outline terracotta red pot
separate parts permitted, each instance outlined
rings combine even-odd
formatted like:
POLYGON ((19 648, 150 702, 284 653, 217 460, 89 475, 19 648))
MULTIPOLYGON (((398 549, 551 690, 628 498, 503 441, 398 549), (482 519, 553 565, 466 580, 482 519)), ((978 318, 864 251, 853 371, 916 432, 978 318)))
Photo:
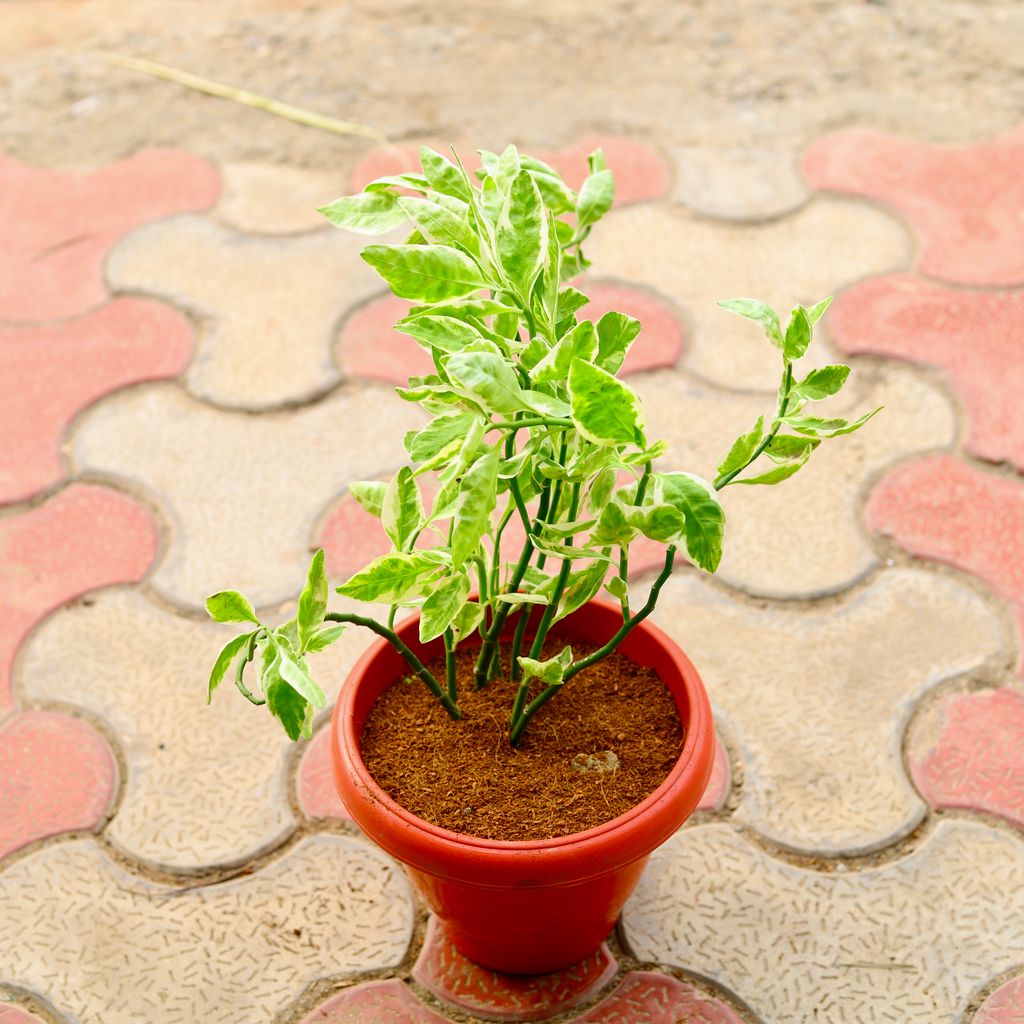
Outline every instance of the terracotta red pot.
MULTIPOLYGON (((459 950, 476 963, 506 973, 538 973, 558 970, 589 956, 608 935, 622 907, 638 881, 649 854, 672 835, 696 807, 710 778, 715 748, 710 704, 695 667, 667 635, 646 621, 634 629, 619 649, 625 656, 656 671, 674 697, 685 730, 682 753, 668 777, 649 797, 622 815, 587 831, 549 840, 508 842, 462 835, 430 824, 403 809, 376 784, 360 757, 359 742, 365 721, 377 697, 409 668, 400 656, 383 640, 376 641, 351 671, 333 713, 331 744, 334 776, 340 796, 355 821, 378 845, 401 862, 459 950)), ((595 600, 558 624, 559 634, 579 643, 602 644, 622 625, 619 606, 595 600)), ((443 652, 441 640, 419 644, 417 616, 399 626, 400 637, 426 662, 443 652)))

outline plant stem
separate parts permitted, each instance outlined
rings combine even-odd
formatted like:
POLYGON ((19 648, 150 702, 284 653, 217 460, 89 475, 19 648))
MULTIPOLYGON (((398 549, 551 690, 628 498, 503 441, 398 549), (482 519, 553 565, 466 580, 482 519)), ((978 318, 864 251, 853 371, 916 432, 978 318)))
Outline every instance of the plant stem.
POLYGON ((244 684, 244 671, 246 667, 254 658, 256 642, 260 630, 255 630, 251 636, 247 644, 245 657, 238 660, 235 677, 235 685, 247 700, 254 705, 260 706, 266 703, 265 698, 258 698, 253 695, 244 684))
POLYGON ((446 668, 447 694, 449 699, 453 704, 457 704, 457 687, 455 654, 456 648, 454 633, 450 626, 444 633, 446 668))
POLYGON ((441 703, 452 719, 457 720, 462 717, 457 705, 443 690, 433 675, 393 630, 368 617, 352 613, 327 612, 324 620, 359 625, 369 629, 389 642, 427 686, 430 691, 441 703))
POLYGON ((573 427, 573 421, 568 419, 533 417, 528 417, 515 421, 500 421, 492 424, 493 429, 507 429, 515 431, 522 427, 543 426, 548 426, 568 429, 573 427))

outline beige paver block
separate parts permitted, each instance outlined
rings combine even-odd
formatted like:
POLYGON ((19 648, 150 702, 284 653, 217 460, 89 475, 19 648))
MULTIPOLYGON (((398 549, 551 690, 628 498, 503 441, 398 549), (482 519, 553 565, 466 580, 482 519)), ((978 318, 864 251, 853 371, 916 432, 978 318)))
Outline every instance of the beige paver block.
POLYGON ((779 605, 760 607, 735 600, 695 574, 680 575, 664 587, 655 617, 692 658, 746 768, 735 818, 782 846, 812 854, 856 854, 878 849, 913 830, 926 810, 904 774, 901 756, 902 733, 916 700, 940 681, 1006 655, 1009 635, 1001 617, 976 593, 957 581, 921 570, 895 569, 885 572, 864 589, 827 606, 810 609, 779 605))
POLYGON ((325 171, 278 164, 243 161, 221 165, 223 191, 214 212, 229 228, 256 234, 283 234, 323 228, 327 221, 316 209, 347 193, 346 177, 343 171, 325 171))
POLYGON ((928 1024, 959 1021, 971 998, 986 982, 1019 963, 1024 941, 1024 844, 1008 834, 977 823, 943 821, 920 848, 902 860, 847 874, 821 874, 777 861, 721 824, 683 830, 654 854, 637 891, 624 910, 624 926, 628 942, 640 959, 683 966, 724 986, 745 1001, 757 1019, 776 1024, 805 1024, 816 1017, 831 1024, 897 1023, 928 1024))
POLYGON ((184 378, 191 393, 229 408, 265 409, 315 396, 338 381, 339 374, 330 357, 330 344, 339 320, 353 305, 382 290, 381 280, 358 256, 367 239, 331 228, 286 238, 268 238, 237 233, 199 215, 187 215, 161 221, 127 235, 114 249, 106 265, 110 287, 160 297, 192 312, 198 320, 196 355, 184 378))
POLYGON ((405 461, 402 434, 423 424, 424 414, 382 385, 344 389, 309 407, 257 416, 213 408, 188 396, 173 384, 124 392, 85 414, 74 435, 72 459, 78 471, 111 474, 141 483, 163 512, 171 530, 166 552, 151 580, 154 587, 168 599, 188 607, 201 608, 207 594, 229 587, 243 592, 258 606, 268 606, 293 597, 300 591, 309 560, 315 518, 352 481, 386 474, 405 461))
MULTIPOLYGON (((169 870, 186 871, 239 864, 280 844, 296 826, 289 804, 289 769, 294 748, 281 727, 265 710, 251 707, 234 688, 232 675, 225 680, 208 708, 205 700, 210 669, 220 647, 242 627, 223 627, 174 615, 156 606, 138 591, 117 590, 100 593, 90 603, 73 605, 54 614, 28 642, 20 668, 21 691, 28 700, 64 702, 87 708, 113 727, 127 764, 123 800, 105 835, 128 855, 169 870)), ((313 673, 331 699, 351 666, 374 637, 353 626, 327 651, 310 659, 313 673)))
MULTIPOLYGON (((818 198, 783 220, 757 225, 741 225, 708 220, 677 207, 653 204, 613 211, 594 232, 586 253, 603 275, 649 284, 680 304, 692 318, 693 336, 684 364, 709 380, 728 387, 774 390, 779 382, 778 354, 758 327, 716 307, 717 300, 743 295, 766 301, 785 314, 796 303, 812 303, 861 278, 907 265, 911 246, 904 230, 891 216, 856 201, 818 198)), ((837 361, 817 345, 807 363, 837 361)))
POLYGON ((384 855, 362 840, 333 835, 305 838, 281 858, 247 877, 194 889, 156 884, 113 863, 93 839, 48 846, 0 872, 0 947, 4 952, 0 975, 5 982, 38 993, 68 1019, 87 1024, 194 1024, 198 1021, 238 1024, 270 1024, 318 978, 392 967, 403 958, 411 937, 413 908, 404 874, 384 855))
MULTIPOLYGON (((861 525, 862 496, 870 480, 889 464, 917 452, 952 445, 955 435, 954 415, 946 396, 910 369, 893 364, 879 369, 856 367, 843 393, 815 407, 824 415, 855 416, 881 405, 886 409, 856 433, 824 441, 799 473, 779 485, 731 486, 719 494, 727 515, 725 553, 717 575, 724 581, 754 593, 788 598, 810 596, 840 590, 865 574, 878 561, 861 525)), ((727 394, 694 381, 681 373, 664 373, 636 379, 635 385, 645 404, 649 436, 668 440, 671 449, 662 462, 666 467, 687 469, 710 479, 734 439, 751 428, 761 413, 769 417, 774 407, 772 396, 727 394)))
POLYGON ((792 151, 746 147, 673 146, 669 151, 675 166, 675 186, 671 196, 702 214, 733 220, 752 220, 776 217, 797 208, 812 194, 799 174, 796 156, 792 151))

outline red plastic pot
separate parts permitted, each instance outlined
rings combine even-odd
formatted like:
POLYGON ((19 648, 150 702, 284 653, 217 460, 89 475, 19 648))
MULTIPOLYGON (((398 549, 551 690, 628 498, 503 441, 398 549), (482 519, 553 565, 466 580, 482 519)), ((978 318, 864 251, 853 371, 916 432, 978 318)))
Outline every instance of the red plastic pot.
MULTIPOLYGON (((376 641, 352 669, 334 711, 331 742, 334 777, 340 796, 353 819, 377 844, 403 864, 457 948, 476 963, 506 973, 542 973, 560 969, 587 957, 607 937, 641 874, 649 854, 672 835, 696 807, 709 780, 715 753, 710 703, 695 667, 664 632, 645 621, 633 630, 618 650, 633 661, 654 668, 673 696, 684 728, 683 750, 668 777, 649 797, 622 815, 587 831, 549 840, 508 842, 463 835, 432 825, 403 809, 376 784, 360 757, 359 742, 367 716, 380 694, 409 669, 401 657, 383 640, 376 641)), ((579 643, 602 644, 622 625, 620 607, 594 600, 558 624, 559 634, 579 643)), ((401 624, 399 634, 425 663, 442 652, 441 640, 420 644, 417 616, 401 624)))

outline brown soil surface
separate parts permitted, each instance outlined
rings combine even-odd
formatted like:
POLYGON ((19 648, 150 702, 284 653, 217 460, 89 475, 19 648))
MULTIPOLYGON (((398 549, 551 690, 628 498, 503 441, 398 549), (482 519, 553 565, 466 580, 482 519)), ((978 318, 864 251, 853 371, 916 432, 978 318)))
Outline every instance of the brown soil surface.
MULTIPOLYGON (((503 677, 478 690, 473 687, 474 651, 462 651, 457 657, 461 721, 453 721, 421 682, 413 676, 397 682, 381 696, 367 720, 362 739, 362 758, 379 785, 404 807, 428 822, 457 832, 491 839, 516 841, 552 838, 587 830, 623 813, 657 789, 677 760, 682 744, 682 729, 674 701, 654 671, 616 654, 580 673, 534 716, 515 750, 509 743, 507 725, 516 686, 503 677), (572 765, 575 756, 614 751, 620 765, 612 772, 582 771, 572 765)), ((555 639, 544 656, 550 657, 565 645, 555 639)), ((444 678, 443 661, 430 666, 438 677, 444 678)), ((593 650, 577 645, 573 651, 578 659, 593 650)))

